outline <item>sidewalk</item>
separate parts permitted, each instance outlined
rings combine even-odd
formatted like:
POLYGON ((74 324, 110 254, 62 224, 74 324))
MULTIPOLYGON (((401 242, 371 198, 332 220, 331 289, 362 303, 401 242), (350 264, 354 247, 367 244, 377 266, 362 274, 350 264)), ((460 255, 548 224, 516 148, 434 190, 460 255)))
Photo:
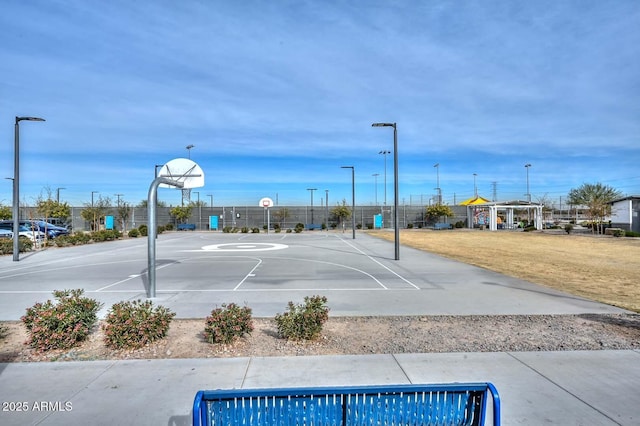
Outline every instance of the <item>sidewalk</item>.
POLYGON ((637 400, 640 389, 640 351, 574 351, 566 352, 467 353, 247 358, 112 361, 0 364, 0 396, 3 402, 0 425, 190 425, 192 400, 198 389, 323 386, 411 383, 438 383, 480 381, 492 381, 501 395, 503 425, 529 424, 588 425, 637 425, 640 421, 640 405, 637 400))

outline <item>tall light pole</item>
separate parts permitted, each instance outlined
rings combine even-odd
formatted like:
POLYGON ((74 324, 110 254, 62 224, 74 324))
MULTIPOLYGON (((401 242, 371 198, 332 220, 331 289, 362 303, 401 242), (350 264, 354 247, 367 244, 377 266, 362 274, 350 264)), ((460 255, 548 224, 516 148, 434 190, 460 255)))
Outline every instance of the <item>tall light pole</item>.
POLYGON ((526 168, 526 186, 527 192, 525 195, 527 196, 527 200, 530 204, 531 202, 531 196, 529 186, 529 168, 532 166, 530 165, 532 164, 528 163, 523 166, 526 168))
MULTIPOLYGON (((379 154, 384 155, 384 206, 386 206, 387 202, 387 165, 386 156, 392 152, 387 150, 383 150, 379 152, 379 154)), ((381 123, 376 123, 379 124, 381 123)))
POLYGON ((477 173, 473 173, 474 179, 474 197, 476 197, 477 199, 478 195, 476 181, 477 173))
POLYGON ((355 229, 356 229, 355 222, 355 170, 354 166, 341 166, 341 168, 347 169, 351 169, 352 173, 352 215, 351 213, 352 219, 352 238, 354 239, 356 238, 356 234, 355 229))
POLYGON ((437 163, 432 167, 436 168, 437 176, 437 188, 436 186, 438 200, 437 203, 439 206, 442 202, 441 195, 441 191, 439 181, 439 163, 437 163))
POLYGON ((198 214, 198 222, 197 229, 200 229, 201 227, 201 210, 200 197, 200 193, 199 191, 195 191, 192 193, 197 194, 197 198, 198 214))
MULTIPOLYGON (((212 194, 208 194, 206 195, 210 197, 210 208, 211 212, 210 216, 213 216, 213 196, 212 194)), ((209 218, 208 223, 208 227, 210 231, 211 229, 211 219, 209 218)))
POLYGON ((13 261, 19 261, 19 201, 19 121, 46 121, 42 118, 36 117, 21 117, 15 116, 14 139, 14 166, 13 189, 13 213, 12 211, 13 219, 13 261))
POLYGON ((380 175, 377 173, 371 175, 374 177, 374 185, 375 203, 376 208, 378 204, 377 195, 377 177, 380 175))
POLYGON ((67 188, 62 187, 58 187, 56 190, 56 200, 58 204, 60 201, 60 190, 65 189, 67 188))
MULTIPOLYGON (((394 220, 395 236, 394 234, 395 242, 395 260, 399 260, 399 226, 398 207, 399 201, 398 178, 398 157, 397 134, 397 127, 396 123, 373 123, 372 127, 393 127, 394 135, 394 220)), ((385 162, 385 177, 386 175, 386 160, 385 162)))
POLYGON ((317 188, 307 188, 308 191, 310 191, 311 197, 311 224, 315 223, 314 222, 313 202, 313 191, 317 190, 317 188))
POLYGON ((192 144, 190 144, 186 146, 186 148, 188 152, 188 157, 190 160, 190 150, 196 146, 192 144))
POLYGON ((326 226, 327 232, 329 229, 329 206, 328 208, 329 202, 329 197, 328 199, 329 190, 327 189, 325 189, 325 199, 326 217, 326 226))
POLYGON ((94 208, 94 195, 95 193, 99 193, 99 191, 92 191, 91 194, 91 204, 93 217, 92 228, 93 231, 97 231, 96 226, 96 216, 94 208))

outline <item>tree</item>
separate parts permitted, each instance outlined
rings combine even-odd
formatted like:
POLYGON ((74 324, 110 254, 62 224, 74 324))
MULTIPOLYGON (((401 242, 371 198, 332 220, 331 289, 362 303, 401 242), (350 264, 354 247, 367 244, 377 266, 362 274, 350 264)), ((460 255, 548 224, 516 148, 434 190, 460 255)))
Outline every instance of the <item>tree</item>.
POLYGON ((286 208, 281 208, 272 214, 273 219, 277 222, 278 222, 281 228, 285 228, 284 227, 286 221, 290 216, 291 215, 289 209, 285 207, 286 208))
POLYGON ((435 223, 441 217, 452 217, 455 215, 451 208, 447 205, 439 204, 435 204, 437 205, 432 205, 427 207, 425 212, 428 223, 435 223))
POLYGON ((0 220, 7 220, 12 218, 12 207, 1 205, 0 206, 0 220))
POLYGON ((193 204, 185 206, 177 206, 169 210, 170 215, 174 217, 177 223, 186 223, 187 219, 191 216, 191 213, 193 208, 193 204))
POLYGON ((46 199, 41 192, 36 201, 36 209, 39 215, 46 220, 48 218, 59 218, 65 221, 68 220, 71 215, 71 207, 66 203, 62 203, 52 198, 52 192, 50 188, 46 187, 43 190, 47 192, 46 199))
POLYGON ((337 204, 336 207, 332 209, 331 213, 338 219, 338 223, 342 225, 343 233, 345 228, 345 220, 350 218, 352 213, 351 208, 347 204, 346 199, 342 199, 342 204, 337 204))
MULTIPOLYGON (((136 207, 141 208, 147 208, 148 206, 148 200, 146 199, 144 199, 140 201, 136 207)), ((167 207, 167 203, 163 201, 159 200, 157 200, 157 207, 163 207, 161 208, 167 207)))
POLYGON ((94 231, 98 230, 98 225, 100 220, 104 218, 111 207, 111 200, 109 197, 105 197, 99 196, 97 200, 94 200, 93 205, 90 203, 84 203, 84 208, 81 212, 81 217, 90 223, 90 229, 94 231))
POLYGON ((621 197, 621 192, 609 186, 600 183, 590 184, 586 183, 577 188, 571 189, 568 195, 568 203, 574 205, 581 205, 587 207, 587 215, 594 225, 592 229, 594 232, 599 224, 599 232, 602 233, 602 225, 606 216, 611 215, 611 202, 617 198, 621 197))
POLYGON ((131 206, 126 202, 121 202, 117 208, 118 219, 120 220, 123 233, 124 232, 126 232, 126 223, 128 219, 131 212, 131 206))

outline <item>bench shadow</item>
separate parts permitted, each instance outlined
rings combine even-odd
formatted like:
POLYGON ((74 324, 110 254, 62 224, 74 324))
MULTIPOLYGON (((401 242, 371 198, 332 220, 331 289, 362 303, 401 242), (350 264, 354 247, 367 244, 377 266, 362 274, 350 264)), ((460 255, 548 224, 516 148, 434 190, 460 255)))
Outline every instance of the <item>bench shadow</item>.
POLYGON ((168 426, 191 426, 192 422, 192 418, 191 415, 175 415, 170 417, 168 422, 168 426))

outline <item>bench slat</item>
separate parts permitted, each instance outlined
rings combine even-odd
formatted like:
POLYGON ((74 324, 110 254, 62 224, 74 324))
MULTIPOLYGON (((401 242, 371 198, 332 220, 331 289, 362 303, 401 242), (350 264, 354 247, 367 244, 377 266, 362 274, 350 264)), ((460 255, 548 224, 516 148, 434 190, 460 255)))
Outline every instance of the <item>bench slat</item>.
POLYGON ((388 425, 484 425, 489 395, 492 400, 493 425, 500 425, 500 406, 498 392, 491 383, 457 383, 441 385, 407 385, 318 388, 249 389, 199 391, 195 397, 193 411, 193 425, 388 425))

